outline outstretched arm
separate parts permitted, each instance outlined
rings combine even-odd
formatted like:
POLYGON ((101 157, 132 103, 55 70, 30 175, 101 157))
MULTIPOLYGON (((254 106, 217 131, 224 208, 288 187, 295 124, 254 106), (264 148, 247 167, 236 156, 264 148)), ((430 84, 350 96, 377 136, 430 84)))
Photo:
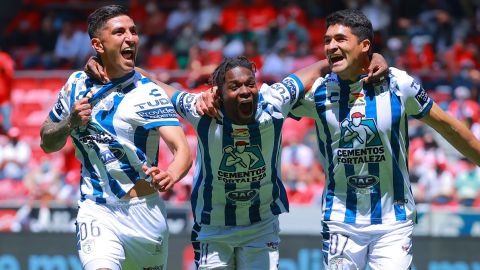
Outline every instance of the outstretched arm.
POLYGON ((431 109, 426 116, 420 119, 420 120, 433 128, 438 132, 453 146, 461 153, 475 164, 480 165, 480 141, 477 140, 474 135, 465 125, 444 111, 435 103, 434 103, 431 109))
POLYGON ((183 131, 181 127, 177 126, 165 126, 158 128, 160 135, 167 145, 173 154, 173 159, 165 170, 160 169, 156 166, 149 168, 145 166, 143 168, 146 174, 152 176, 152 184, 158 191, 166 191, 170 189, 187 174, 192 164, 190 149, 183 131))
POLYGON ((60 150, 65 145, 66 141, 72 130, 80 126, 86 125, 91 118, 91 104, 87 102, 90 96, 87 96, 75 102, 73 109, 69 116, 63 120, 57 123, 53 122, 49 116, 42 125, 40 132, 41 137, 41 141, 40 145, 43 151, 47 153, 54 152, 60 150))

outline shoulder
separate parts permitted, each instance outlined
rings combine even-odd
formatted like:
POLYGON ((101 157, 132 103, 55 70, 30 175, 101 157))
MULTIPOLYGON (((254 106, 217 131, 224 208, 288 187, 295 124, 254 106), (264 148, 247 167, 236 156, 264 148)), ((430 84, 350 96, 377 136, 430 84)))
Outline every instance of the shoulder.
POLYGON ((70 75, 67 81, 68 82, 73 84, 74 83, 83 82, 87 80, 89 78, 87 74, 83 71, 76 71, 71 74, 70 75))
POLYGON ((410 88, 415 79, 406 72, 407 71, 401 70, 390 66, 389 71, 390 85, 396 86, 397 88, 402 89, 410 88))

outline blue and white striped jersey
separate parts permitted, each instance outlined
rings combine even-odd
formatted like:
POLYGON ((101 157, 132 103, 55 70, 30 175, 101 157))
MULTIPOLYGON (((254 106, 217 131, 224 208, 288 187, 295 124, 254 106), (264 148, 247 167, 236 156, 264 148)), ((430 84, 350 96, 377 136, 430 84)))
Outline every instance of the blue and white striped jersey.
POLYGON ((66 118, 73 108, 74 102, 86 96, 90 90, 93 95, 89 101, 92 105, 92 118, 86 127, 78 128, 72 131, 71 136, 75 149, 76 157, 82 162, 80 187, 81 201, 89 199, 101 204, 114 202, 121 198, 134 186, 137 181, 146 177, 142 169, 142 164, 157 165, 159 139, 159 134, 156 128, 163 126, 176 126, 180 125, 170 100, 164 91, 150 80, 139 73, 133 71, 127 75, 104 85, 95 83, 83 72, 76 72, 71 75, 59 94, 58 100, 51 111, 49 116, 53 122, 58 122, 66 118))
POLYGON ((259 94, 259 100, 255 120, 249 125, 236 125, 224 116, 219 120, 213 119, 207 116, 199 116, 194 106, 196 95, 183 92, 178 92, 172 97, 172 101, 178 113, 193 125, 198 135, 197 158, 191 200, 195 223, 218 226, 234 226, 251 224, 288 211, 289 207, 286 192, 281 180, 280 166, 281 144, 281 129, 285 119, 293 106, 303 94, 303 85, 295 75, 291 75, 280 82, 271 86, 263 85, 259 94))
POLYGON ((407 120, 408 116, 422 118, 430 109, 433 103, 421 86, 405 72, 391 67, 389 77, 381 86, 372 87, 360 81, 354 82, 341 81, 335 73, 318 79, 299 107, 292 111, 293 115, 315 118, 319 149, 321 154, 321 162, 326 172, 326 182, 323 198, 323 217, 325 221, 337 221, 356 224, 373 224, 390 223, 401 220, 415 219, 416 212, 414 200, 410 186, 407 163, 409 142, 407 120))

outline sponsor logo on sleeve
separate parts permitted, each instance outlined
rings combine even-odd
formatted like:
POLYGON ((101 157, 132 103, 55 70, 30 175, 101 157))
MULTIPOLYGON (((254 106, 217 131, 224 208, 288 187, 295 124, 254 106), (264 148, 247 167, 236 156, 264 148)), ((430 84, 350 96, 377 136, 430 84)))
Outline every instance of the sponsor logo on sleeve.
POLYGON ((290 78, 285 78, 282 82, 285 86, 289 92, 290 96, 290 103, 293 103, 294 99, 295 100, 297 89, 294 79, 290 78))
POLYGON ((420 88, 420 89, 416 95, 415 94, 415 98, 419 103, 422 107, 426 105, 428 103, 429 99, 428 94, 426 92, 423 88, 420 88))
POLYGON ((55 104, 54 107, 53 111, 54 111, 56 115, 62 115, 63 110, 64 112, 64 107, 61 101, 60 96, 59 98, 55 104))

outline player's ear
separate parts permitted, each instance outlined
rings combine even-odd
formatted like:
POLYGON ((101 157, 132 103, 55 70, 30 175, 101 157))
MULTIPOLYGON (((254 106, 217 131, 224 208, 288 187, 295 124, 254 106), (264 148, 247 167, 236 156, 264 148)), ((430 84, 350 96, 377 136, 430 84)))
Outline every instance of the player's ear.
POLYGON ((94 50, 98 53, 103 53, 104 51, 103 45, 100 40, 99 38, 92 38, 91 41, 91 45, 94 50))
POLYGON ((362 47, 362 52, 368 53, 370 51, 371 43, 369 39, 364 39, 364 40, 360 42, 362 47))

